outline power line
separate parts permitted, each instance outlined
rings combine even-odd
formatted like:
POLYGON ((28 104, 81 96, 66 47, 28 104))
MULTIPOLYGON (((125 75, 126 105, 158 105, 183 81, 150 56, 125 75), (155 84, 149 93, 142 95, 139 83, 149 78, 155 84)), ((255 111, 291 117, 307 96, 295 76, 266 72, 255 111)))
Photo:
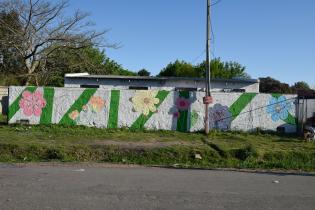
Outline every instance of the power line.
POLYGON ((195 64, 195 62, 196 62, 205 54, 206 50, 205 48, 200 54, 201 55, 199 55, 190 63, 195 64))
MULTIPOLYGON (((211 38, 212 44, 216 43, 215 42, 215 38, 212 22, 210 18, 211 38)), ((193 59, 191 63, 194 64, 196 63, 194 62, 197 62, 201 56, 203 56, 206 52, 206 50, 204 50, 194 59, 193 59)), ((210 6, 212 6, 217 4, 221 2, 223 0, 219 0, 217 1, 210 6)), ((213 50, 214 49, 211 49, 211 53, 210 51, 212 57, 215 57, 213 50)))
POLYGON ((213 45, 215 42, 215 37, 213 27, 212 21, 210 19, 210 25, 211 29, 212 39, 211 38, 213 45))
POLYGON ((211 6, 214 6, 222 2, 222 0, 217 0, 217 1, 211 4, 211 6))
MULTIPOLYGON (((205 54, 206 50, 207 49, 203 50, 200 54, 201 55, 199 55, 189 63, 193 64, 196 64, 199 59, 205 54)), ((210 52, 212 57, 215 58, 215 53, 212 51, 214 51, 212 48, 210 52)))
MULTIPOLYGON (((213 24, 210 18, 210 24, 211 36, 211 40, 214 45, 215 42, 215 36, 213 26, 213 24)), ((196 63, 194 62, 197 62, 200 58, 201 57, 206 53, 206 49, 204 50, 194 59, 193 59, 191 63, 194 64, 196 63)), ((221 1, 222 3, 222 0, 218 0, 212 4, 210 5, 213 6, 220 3, 221 1)), ((210 52, 213 58, 214 56, 215 58, 215 55, 212 49, 211 52, 210 52)))

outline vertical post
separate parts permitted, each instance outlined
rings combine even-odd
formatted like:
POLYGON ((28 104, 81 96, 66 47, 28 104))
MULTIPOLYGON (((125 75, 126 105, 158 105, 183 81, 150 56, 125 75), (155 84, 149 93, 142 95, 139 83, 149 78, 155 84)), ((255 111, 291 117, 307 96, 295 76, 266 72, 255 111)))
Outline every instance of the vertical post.
POLYGON ((210 60, 211 62, 210 55, 210 47, 211 31, 210 33, 211 28, 210 24, 211 24, 210 20, 211 16, 210 17, 211 7, 211 0, 207 0, 207 24, 206 50, 206 78, 205 82, 206 90, 206 94, 204 98, 205 110, 205 133, 208 134, 209 132, 209 104, 212 103, 211 91, 210 78, 211 77, 210 72, 210 60))

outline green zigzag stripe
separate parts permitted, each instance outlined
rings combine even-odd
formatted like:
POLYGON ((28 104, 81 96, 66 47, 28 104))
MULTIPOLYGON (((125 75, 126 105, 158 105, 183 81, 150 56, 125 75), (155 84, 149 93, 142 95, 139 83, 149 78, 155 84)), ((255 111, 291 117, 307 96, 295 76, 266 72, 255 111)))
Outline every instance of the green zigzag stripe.
MULTIPOLYGON (((147 121, 151 118, 154 113, 152 112, 150 112, 148 116, 146 116, 142 114, 138 117, 136 121, 132 124, 131 129, 142 129, 147 121)), ((168 95, 169 93, 169 91, 161 90, 163 91, 159 91, 156 97, 157 98, 159 99, 159 103, 155 106, 158 108, 162 103, 168 95)))
POLYGON ((244 109, 254 98, 257 94, 258 93, 244 93, 230 106, 229 110, 232 115, 232 120, 234 120, 244 109))
POLYGON ((19 111, 20 107, 19 108, 19 103, 22 97, 23 92, 25 91, 29 91, 33 93, 38 88, 36 87, 26 87, 22 92, 9 107, 8 120, 9 122, 12 119, 15 114, 19 111))
MULTIPOLYGON (((179 117, 177 121, 177 129, 175 130, 182 132, 187 132, 188 128, 188 110, 184 110, 186 111, 179 111, 179 117)), ((189 91, 180 91, 179 93, 179 97, 180 97, 184 98, 189 99, 190 97, 189 91)))
POLYGON ((97 90, 98 89, 94 89, 88 88, 90 89, 85 89, 83 92, 70 108, 62 118, 59 123, 60 124, 71 125, 75 125, 76 123, 76 122, 72 120, 69 116, 70 113, 76 110, 79 112, 83 111, 82 110, 82 107, 87 104, 90 99, 95 93, 97 90))
POLYGON ((109 113, 108 128, 117 128, 118 126, 118 119, 119 107, 120 95, 120 91, 118 90, 112 90, 111 93, 110 109, 109 113))
POLYGON ((43 108, 41 117, 40 118, 40 124, 51 124, 52 120, 53 105, 54 99, 54 92, 55 94, 54 88, 44 88, 44 98, 46 101, 46 106, 43 108))
MULTIPOLYGON (((288 124, 292 125, 296 125, 297 123, 297 118, 293 116, 292 115, 289 111, 288 116, 288 118, 284 120, 282 120, 288 124)), ((272 96, 278 99, 281 95, 282 94, 273 93, 275 94, 271 94, 272 96)))

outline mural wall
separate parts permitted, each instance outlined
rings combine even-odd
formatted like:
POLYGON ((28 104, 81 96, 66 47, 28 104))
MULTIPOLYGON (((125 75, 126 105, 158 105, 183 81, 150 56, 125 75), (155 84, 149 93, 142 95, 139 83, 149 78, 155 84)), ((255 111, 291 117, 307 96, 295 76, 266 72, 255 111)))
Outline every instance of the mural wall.
MULTIPOLYGON (((115 90, 72 88, 28 87, 10 87, 9 92, 9 123, 15 123, 26 122, 32 124, 51 124, 80 125, 93 126, 103 128, 118 128, 125 127, 136 129, 175 130, 185 132, 190 132, 203 130, 204 126, 204 115, 203 92, 198 92, 154 90, 115 90)), ((209 111, 211 128, 225 131, 228 130, 235 130, 252 131, 258 128, 265 130, 276 130, 280 126, 285 127, 286 132, 294 132, 296 129, 295 106, 296 95, 261 94, 251 93, 213 93, 214 103, 210 105, 209 111)))

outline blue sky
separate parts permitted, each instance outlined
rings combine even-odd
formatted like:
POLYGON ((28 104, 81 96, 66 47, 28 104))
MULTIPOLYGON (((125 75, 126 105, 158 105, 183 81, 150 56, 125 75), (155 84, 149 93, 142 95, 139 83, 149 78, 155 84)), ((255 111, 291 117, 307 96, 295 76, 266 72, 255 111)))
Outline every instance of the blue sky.
MULTIPOLYGON (((212 19, 215 38, 212 44, 213 55, 225 61, 236 61, 247 67, 247 72, 254 78, 269 76, 290 84, 302 80, 307 82, 311 85, 315 86, 314 74, 315 70, 315 0, 223 0, 212 8, 212 19)), ((80 9, 91 13, 90 19, 96 24, 95 28, 99 30, 106 29, 112 29, 106 35, 106 39, 110 42, 122 43, 122 47, 118 49, 107 49, 106 54, 128 69, 135 71, 145 67, 155 75, 169 63, 179 59, 197 64, 204 58, 205 40, 205 26, 206 0, 70 0, 71 5, 68 11, 69 13, 75 9, 80 9)))

